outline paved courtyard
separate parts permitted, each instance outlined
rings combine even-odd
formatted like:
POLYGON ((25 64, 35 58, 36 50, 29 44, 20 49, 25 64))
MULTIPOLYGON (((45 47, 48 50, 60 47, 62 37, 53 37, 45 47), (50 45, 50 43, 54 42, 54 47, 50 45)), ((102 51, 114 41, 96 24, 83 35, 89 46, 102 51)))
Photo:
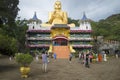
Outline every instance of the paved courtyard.
POLYGON ((30 68, 31 66, 31 71, 29 77, 25 79, 21 77, 19 70, 19 65, 13 60, 11 61, 10 62, 8 57, 0 57, 0 80, 120 80, 120 59, 110 58, 109 59, 107 62, 96 63, 92 63, 90 66, 90 68, 85 68, 84 65, 83 65, 79 63, 77 58, 73 58, 72 63, 69 63, 67 59, 59 59, 55 61, 52 59, 50 59, 50 63, 48 65, 48 70, 45 74, 42 70, 41 67, 42 67, 41 60, 38 62, 34 60, 31 65, 30 68))

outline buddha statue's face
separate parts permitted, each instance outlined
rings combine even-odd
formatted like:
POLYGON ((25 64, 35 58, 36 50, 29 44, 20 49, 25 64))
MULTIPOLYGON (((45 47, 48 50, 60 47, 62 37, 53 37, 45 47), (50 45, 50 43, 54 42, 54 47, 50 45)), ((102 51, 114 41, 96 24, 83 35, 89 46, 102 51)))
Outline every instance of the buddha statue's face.
POLYGON ((55 10, 58 9, 56 10, 61 10, 61 2, 60 1, 56 1, 54 5, 55 10))

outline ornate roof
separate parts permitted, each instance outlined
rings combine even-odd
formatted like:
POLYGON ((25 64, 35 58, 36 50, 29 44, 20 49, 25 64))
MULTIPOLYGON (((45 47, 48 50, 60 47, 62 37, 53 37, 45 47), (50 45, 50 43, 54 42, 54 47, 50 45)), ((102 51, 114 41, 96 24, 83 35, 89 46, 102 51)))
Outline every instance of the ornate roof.
POLYGON ((38 23, 42 23, 42 21, 41 20, 37 18, 37 15, 35 11, 32 19, 31 17, 31 19, 27 22, 30 23, 34 21, 36 21, 38 23))
POLYGON ((88 20, 88 18, 86 16, 85 11, 81 20, 88 20))
POLYGON ((36 13, 35 11, 34 14, 34 15, 32 19, 34 20, 38 20, 36 13))

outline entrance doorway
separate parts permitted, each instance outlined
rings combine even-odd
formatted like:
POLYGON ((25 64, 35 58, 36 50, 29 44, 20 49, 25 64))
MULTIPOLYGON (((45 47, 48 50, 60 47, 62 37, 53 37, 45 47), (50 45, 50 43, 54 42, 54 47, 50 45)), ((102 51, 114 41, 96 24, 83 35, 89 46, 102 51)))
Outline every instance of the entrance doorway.
POLYGON ((68 40, 66 38, 62 37, 55 37, 57 38, 53 39, 53 46, 67 46, 68 44, 68 40))
POLYGON ((69 46, 68 47, 68 42, 69 42, 67 38, 63 36, 55 36, 57 37, 53 38, 52 42, 53 48, 53 53, 56 53, 57 54, 57 58, 68 58, 70 53, 69 46))

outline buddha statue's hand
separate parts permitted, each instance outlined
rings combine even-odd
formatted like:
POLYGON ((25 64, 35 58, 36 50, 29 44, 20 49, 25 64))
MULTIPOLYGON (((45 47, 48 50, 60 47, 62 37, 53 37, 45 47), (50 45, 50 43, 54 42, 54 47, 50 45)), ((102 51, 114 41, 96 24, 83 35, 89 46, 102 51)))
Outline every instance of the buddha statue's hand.
POLYGON ((57 18, 61 20, 63 20, 63 16, 61 15, 59 14, 61 13, 54 12, 53 17, 54 19, 57 18))

